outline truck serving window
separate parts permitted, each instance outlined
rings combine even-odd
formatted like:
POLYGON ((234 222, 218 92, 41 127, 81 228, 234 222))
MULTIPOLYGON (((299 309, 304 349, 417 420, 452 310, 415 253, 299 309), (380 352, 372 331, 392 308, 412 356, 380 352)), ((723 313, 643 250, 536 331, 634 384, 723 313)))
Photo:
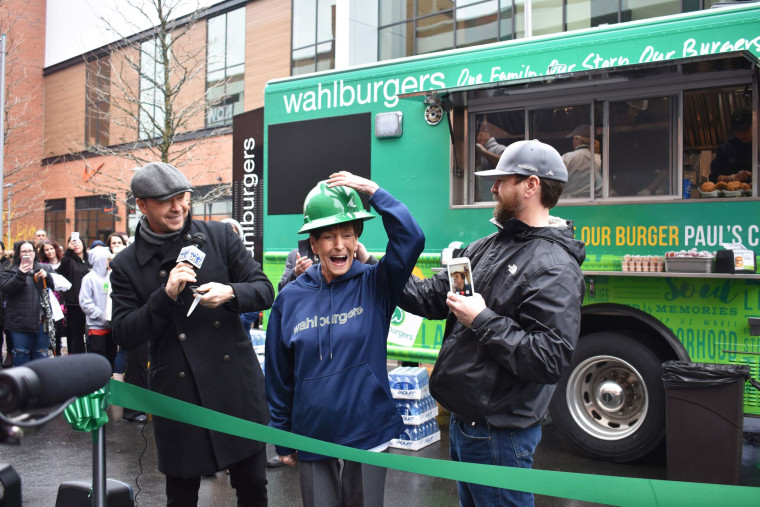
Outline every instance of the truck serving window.
POLYGON ((625 85, 594 86, 585 91, 579 86, 566 93, 549 85, 537 88, 533 94, 524 86, 516 93, 505 88, 471 90, 451 97, 454 144, 452 163, 461 164, 464 170, 452 172, 452 205, 457 206, 483 206, 492 204, 489 182, 476 177, 474 172, 495 167, 505 147, 518 140, 538 139, 554 147, 563 157, 569 177, 561 198, 564 204, 629 200, 658 200, 753 197, 752 178, 756 161, 752 112, 752 99, 755 82, 747 77, 725 86, 707 86, 718 76, 702 73, 696 87, 689 79, 685 84, 668 75, 661 78, 644 79, 633 88, 626 78, 625 85))

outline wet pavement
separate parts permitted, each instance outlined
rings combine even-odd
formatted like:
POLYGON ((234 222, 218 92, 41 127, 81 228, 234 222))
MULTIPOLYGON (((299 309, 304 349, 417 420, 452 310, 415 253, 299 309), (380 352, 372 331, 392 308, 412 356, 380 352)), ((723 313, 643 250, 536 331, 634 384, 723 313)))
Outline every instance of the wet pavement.
MULTIPOLYGON (((59 484, 66 481, 91 480, 93 442, 90 434, 75 431, 59 416, 34 433, 27 433, 20 445, 0 444, 0 462, 11 464, 21 477, 23 505, 28 506, 54 506, 59 484)), ((163 476, 157 471, 156 456, 151 424, 130 423, 113 417, 106 427, 107 477, 133 485, 138 506, 158 506, 165 504, 163 476)), ((595 474, 660 479, 666 479, 665 452, 661 450, 638 462, 630 464, 612 464, 583 457, 563 439, 554 426, 544 425, 544 435, 535 457, 534 468, 595 474)), ((458 504, 455 482, 401 471, 389 470, 386 483, 386 506, 454 506, 458 504)), ((286 467, 268 469, 269 505, 275 507, 300 505, 300 494, 297 470, 286 467)), ((746 418, 741 485, 760 487, 760 419, 746 418)), ((236 505, 234 492, 224 471, 202 480, 199 505, 221 507, 236 505)), ((441 441, 415 452, 395 450, 391 452, 410 454, 431 458, 448 459, 448 433, 443 427, 441 441)), ((536 506, 585 506, 594 504, 552 497, 536 496, 536 506)), ((112 415, 118 416, 119 407, 111 407, 112 415)), ((268 445, 270 456, 274 450, 268 445)))

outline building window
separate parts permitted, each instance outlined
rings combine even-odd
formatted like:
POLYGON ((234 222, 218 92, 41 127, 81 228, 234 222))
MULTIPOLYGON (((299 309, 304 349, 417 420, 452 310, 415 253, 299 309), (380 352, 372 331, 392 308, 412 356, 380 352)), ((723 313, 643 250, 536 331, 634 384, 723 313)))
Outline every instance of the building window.
MULTIPOLYGON (((386 60, 493 42, 526 37, 525 14, 526 2, 522 0, 379 0, 378 42, 379 60, 386 60)), ((580 0, 534 0, 530 3, 532 24, 528 29, 532 36, 555 33, 709 8, 718 0, 667 0, 659 3, 648 0, 616 0, 602 1, 580 0)), ((294 19, 297 13, 296 6, 302 4, 314 4, 314 0, 294 0, 294 19)), ((297 48, 295 30, 300 27, 294 22, 294 48, 297 48)), ((313 15, 314 6, 310 12, 301 12, 302 16, 313 15)), ((304 66, 311 65, 306 61, 308 55, 304 55, 304 66)))
POLYGON ((206 221, 217 221, 226 218, 232 217, 232 195, 229 186, 209 185, 194 187, 192 207, 192 214, 194 219, 206 221))
POLYGON ((56 240, 59 244, 64 245, 66 237, 65 217, 66 211, 66 198, 61 199, 44 200, 45 213, 44 218, 44 227, 48 234, 49 238, 56 240))
POLYGON ((142 42, 141 47, 140 74, 140 102, 138 132, 138 138, 142 140, 157 137, 163 132, 164 113, 164 95, 163 91, 164 81, 164 65, 161 57, 159 41, 155 38, 142 42))
POLYGON ((231 124, 233 115, 243 112, 245 39, 245 6, 218 16, 209 18, 207 22, 207 49, 208 53, 207 64, 206 93, 207 108, 206 127, 215 127, 231 124))
POLYGON ((108 117, 110 110, 110 79, 111 69, 109 56, 87 62, 86 70, 86 108, 85 137, 87 146, 99 145, 104 146, 109 145, 109 124, 108 117))
POLYGON ((383 60, 433 52, 459 47, 464 47, 523 37, 524 11, 524 2, 520 0, 442 0, 430 2, 423 2, 411 0, 380 0, 379 35, 379 59, 383 60))
POLYGON ((291 75, 297 75, 335 68, 335 0, 293 0, 292 7, 292 56, 291 75))
POLYGON ((117 207, 109 196, 105 195, 95 196, 77 197, 75 200, 75 231, 79 232, 85 247, 88 247, 94 240, 99 239, 105 242, 109 234, 115 231, 115 218, 118 211, 117 207))

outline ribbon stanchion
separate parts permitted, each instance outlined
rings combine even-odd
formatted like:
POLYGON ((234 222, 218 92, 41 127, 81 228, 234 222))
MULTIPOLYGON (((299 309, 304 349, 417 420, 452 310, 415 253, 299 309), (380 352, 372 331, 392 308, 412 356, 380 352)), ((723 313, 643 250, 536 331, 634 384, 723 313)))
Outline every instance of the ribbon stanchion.
POLYGON ((395 454, 371 452, 329 443, 279 430, 203 408, 121 382, 110 381, 110 403, 196 426, 245 438, 382 467, 447 479, 530 492, 537 494, 612 505, 640 507, 687 505, 693 507, 722 505, 728 498, 733 506, 760 506, 760 488, 606 476, 535 469, 525 469, 458 462, 395 454))

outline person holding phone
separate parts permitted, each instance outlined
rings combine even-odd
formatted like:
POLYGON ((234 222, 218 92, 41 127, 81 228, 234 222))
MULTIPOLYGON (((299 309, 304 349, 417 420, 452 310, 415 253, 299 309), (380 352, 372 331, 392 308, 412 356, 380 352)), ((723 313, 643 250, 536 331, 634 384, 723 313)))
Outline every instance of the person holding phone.
POLYGON ((5 330, 13 339, 13 366, 21 366, 32 360, 47 357, 49 346, 48 326, 51 321, 49 299, 46 292, 47 288, 55 289, 51 274, 53 270, 48 264, 42 264, 35 261, 35 248, 31 241, 19 241, 14 244, 14 255, 13 262, 0 276, 0 289, 6 296, 5 330), (47 309, 44 305, 47 300, 47 309))
MULTIPOLYGON (((515 142, 505 149, 495 169, 476 172, 477 176, 495 180, 491 188, 496 203, 493 222, 497 228, 496 232, 469 245, 460 255, 469 259, 472 268, 469 273, 476 292, 468 297, 450 291, 447 274, 442 272, 425 281, 411 277, 399 304, 402 309, 430 319, 447 319, 445 335, 429 384, 432 396, 451 412, 450 431, 450 456, 456 461, 527 468, 532 466, 532 457, 541 437, 541 422, 547 411, 556 383, 570 363, 580 330, 580 312, 585 286, 580 267, 585 257, 585 244, 574 239, 572 224, 550 215, 568 179, 567 169, 559 153, 549 145, 533 140, 515 142)), ((533 505, 533 495, 529 493, 458 482, 460 506, 533 505)))

